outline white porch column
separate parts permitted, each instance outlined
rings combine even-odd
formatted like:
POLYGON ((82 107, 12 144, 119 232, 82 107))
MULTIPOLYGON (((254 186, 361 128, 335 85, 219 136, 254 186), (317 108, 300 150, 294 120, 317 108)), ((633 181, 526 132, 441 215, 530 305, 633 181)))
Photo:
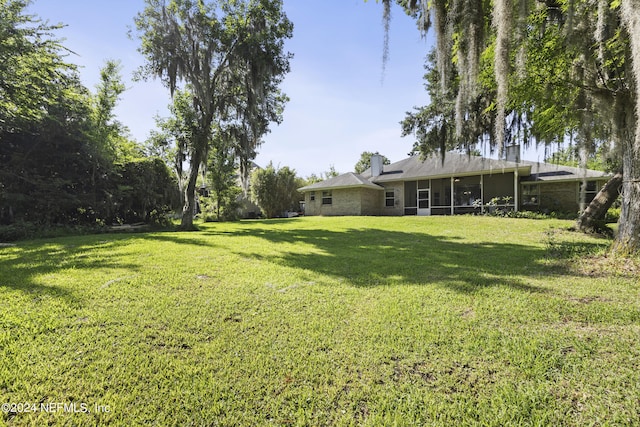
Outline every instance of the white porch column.
POLYGON ((454 215, 454 193, 455 195, 454 188, 454 178, 452 175, 451 180, 451 199, 450 203, 451 209, 451 215, 454 215))
POLYGON ((484 197, 484 176, 482 173, 480 176, 481 195, 481 213, 484 214, 484 208, 485 204, 484 197))
POLYGON ((514 204, 515 204, 514 208, 515 212, 518 212, 519 202, 519 175, 517 167, 514 172, 514 204))

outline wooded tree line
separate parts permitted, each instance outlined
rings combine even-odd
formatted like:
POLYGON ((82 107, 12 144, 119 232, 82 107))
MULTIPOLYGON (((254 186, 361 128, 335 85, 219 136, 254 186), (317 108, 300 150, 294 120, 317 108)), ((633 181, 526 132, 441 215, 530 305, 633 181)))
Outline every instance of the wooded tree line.
POLYGON ((47 24, 26 13, 27 0, 0 0, 0 169, 0 220, 3 224, 28 223, 45 226, 53 224, 76 225, 92 225, 123 221, 150 221, 160 219, 176 200, 175 183, 163 161, 144 156, 142 147, 131 140, 125 127, 115 119, 114 109, 124 88, 117 61, 107 61, 101 72, 100 82, 93 93, 81 84, 76 66, 68 62, 71 56, 54 34, 61 26, 47 24))
POLYGON ((194 215, 201 209, 214 211, 217 220, 235 217, 239 193, 257 202, 267 217, 280 215, 284 210, 299 210, 298 187, 305 185, 289 167, 275 169, 272 165, 256 172, 253 181, 254 194, 249 195, 249 172, 258 147, 271 122, 280 122, 287 98, 278 87, 289 68, 290 54, 284 51, 284 39, 291 37, 293 25, 282 11, 282 2, 277 0, 218 1, 172 0, 146 0, 144 9, 134 18, 135 29, 130 32, 141 41, 139 50, 147 62, 138 72, 138 78, 160 78, 172 95, 169 118, 157 118, 157 126, 143 147, 131 141, 126 128, 117 121, 113 110, 124 89, 116 61, 107 62, 101 74, 101 82, 94 94, 81 85, 76 68, 66 62, 68 52, 55 37, 56 26, 49 26, 23 13, 28 1, 3 0, 3 32, 16 35, 17 43, 9 42, 2 46, 24 46, 2 52, 22 68, 2 71, 12 78, 2 81, 11 104, 2 106, 2 162, 8 165, 2 172, 2 217, 5 224, 17 220, 43 223, 86 224, 156 219, 177 202, 182 205, 182 228, 192 229, 194 215), (16 90, 23 87, 34 91, 30 92, 16 90), (43 95, 50 92, 58 98, 43 95))
POLYGON ((192 229, 197 187, 204 179, 216 197, 219 216, 223 200, 228 207, 237 196, 236 176, 238 168, 247 191, 250 166, 270 122, 280 122, 286 97, 278 87, 289 68, 290 55, 283 50, 283 40, 291 36, 293 26, 282 11, 282 2, 277 0, 252 0, 240 1, 146 0, 144 9, 133 19, 141 44, 139 50, 147 61, 138 74, 138 78, 159 77, 172 94, 171 117, 158 120, 158 128, 144 146, 132 141, 127 130, 115 117, 114 108, 124 89, 117 62, 108 61, 102 71, 100 84, 93 93, 81 84, 76 67, 67 62, 71 55, 54 35, 59 26, 49 25, 25 13, 29 0, 0 0, 0 141, 0 220, 5 224, 25 221, 43 224, 102 224, 116 221, 155 220, 177 203, 183 204, 182 228, 192 229))
MULTIPOLYGON (((93 93, 81 84, 75 67, 67 62, 69 54, 55 36, 57 28, 24 13, 28 0, 0 0, 0 191, 0 222, 11 223, 20 220, 46 223, 89 224, 135 219, 146 220, 162 212, 175 198, 183 202, 182 228, 192 229, 198 178, 210 165, 215 172, 239 168, 246 192, 250 165, 271 122, 280 122, 287 97, 278 88, 289 68, 290 54, 284 51, 284 40, 292 36, 292 24, 283 12, 281 0, 212 1, 188 0, 148 0, 134 21, 141 54, 147 59, 139 77, 159 77, 173 95, 173 117, 160 123, 153 148, 143 147, 130 140, 126 129, 114 118, 113 110, 123 89, 117 62, 106 62, 100 84, 93 93), (145 156, 145 151, 163 154, 160 158, 145 156), (174 188, 179 187, 183 196, 174 198, 174 188), (171 165, 174 173, 168 172, 165 162, 171 165)), ((417 135, 417 148, 422 152, 470 149, 485 142, 501 152, 506 144, 554 144, 571 138, 584 154, 605 148, 615 169, 619 169, 623 197, 620 228, 614 248, 618 253, 637 253, 640 248, 640 104, 640 0, 396 0, 418 23, 421 31, 435 30, 435 48, 428 58, 426 81, 432 103, 408 113, 402 131, 417 135)), ((383 0, 385 15, 389 19, 392 0, 383 0)))
MULTIPOLYGON (((408 113, 403 125, 404 134, 416 134, 418 148, 422 153, 445 152, 451 149, 471 149, 478 144, 487 144, 500 153, 506 145, 557 144, 571 139, 578 147, 586 164, 589 154, 605 147, 615 172, 621 172, 622 207, 618 234, 612 250, 620 254, 637 253, 640 249, 640 100, 638 93, 640 77, 640 0, 396 0, 397 4, 416 20, 420 32, 434 31, 436 38, 435 47, 428 57, 426 79, 431 104, 408 113)), ((387 20, 393 0, 383 0, 387 20)))

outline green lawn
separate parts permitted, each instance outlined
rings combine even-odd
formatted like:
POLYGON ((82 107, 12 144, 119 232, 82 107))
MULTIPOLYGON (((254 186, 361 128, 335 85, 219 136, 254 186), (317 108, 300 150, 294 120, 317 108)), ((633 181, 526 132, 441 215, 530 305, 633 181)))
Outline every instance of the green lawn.
POLYGON ((602 257, 609 241, 568 232, 569 221, 463 217, 343 218, 307 218, 202 225, 201 232, 97 235, 22 242, 0 250, 0 403, 10 403, 17 412, 0 412, 0 424, 17 425, 289 425, 435 425, 542 425, 640 425, 640 287, 637 268, 602 257), (572 261, 569 257, 588 254, 587 261, 572 261))

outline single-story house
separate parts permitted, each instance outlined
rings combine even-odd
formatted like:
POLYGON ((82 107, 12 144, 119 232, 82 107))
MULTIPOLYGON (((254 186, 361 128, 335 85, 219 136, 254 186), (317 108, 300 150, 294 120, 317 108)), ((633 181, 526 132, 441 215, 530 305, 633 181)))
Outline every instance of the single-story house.
POLYGON ((382 165, 382 157, 377 155, 372 156, 370 168, 361 174, 347 173, 300 188, 305 196, 305 215, 387 215, 391 216, 414 215, 447 215, 484 212, 493 199, 502 209, 553 212, 578 213, 581 207, 581 191, 585 194, 585 203, 589 203, 610 177, 608 173, 539 162, 498 160, 450 152, 443 159, 439 156, 433 156, 425 159, 415 156, 387 165, 382 165))

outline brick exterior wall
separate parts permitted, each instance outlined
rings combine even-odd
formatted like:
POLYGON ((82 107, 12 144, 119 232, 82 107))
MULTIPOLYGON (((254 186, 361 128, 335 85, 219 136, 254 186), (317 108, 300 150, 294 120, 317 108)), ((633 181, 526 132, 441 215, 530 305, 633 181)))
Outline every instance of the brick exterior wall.
POLYGON ((579 183, 575 182, 559 182, 555 183, 548 183, 540 184, 540 203, 539 208, 543 211, 552 211, 570 213, 577 213, 579 209, 578 203, 579 195, 579 183))
POLYGON ((318 200, 318 195, 319 193, 321 198, 321 192, 315 191, 305 192, 305 205, 304 207, 305 211, 305 215, 312 216, 319 215, 319 208, 321 201, 318 200), (315 200, 311 200, 312 194, 315 200))
POLYGON ((382 199, 381 204, 379 215, 386 216, 400 216, 404 215, 404 182, 385 183, 385 190, 382 195, 382 199), (386 198, 385 193, 388 191, 394 191, 394 206, 392 207, 386 206, 386 198))
POLYGON ((331 205, 322 205, 322 191, 315 191, 315 200, 311 201, 311 192, 305 193, 305 215, 314 216, 348 216, 371 215, 380 215, 380 208, 384 203, 384 192, 377 190, 365 188, 351 188, 349 189, 335 189, 331 191, 332 195, 332 201, 331 205))
POLYGON ((365 215, 370 216, 380 215, 382 207, 384 206, 384 191, 374 190, 375 189, 362 188, 360 193, 361 199, 361 215, 365 215))

